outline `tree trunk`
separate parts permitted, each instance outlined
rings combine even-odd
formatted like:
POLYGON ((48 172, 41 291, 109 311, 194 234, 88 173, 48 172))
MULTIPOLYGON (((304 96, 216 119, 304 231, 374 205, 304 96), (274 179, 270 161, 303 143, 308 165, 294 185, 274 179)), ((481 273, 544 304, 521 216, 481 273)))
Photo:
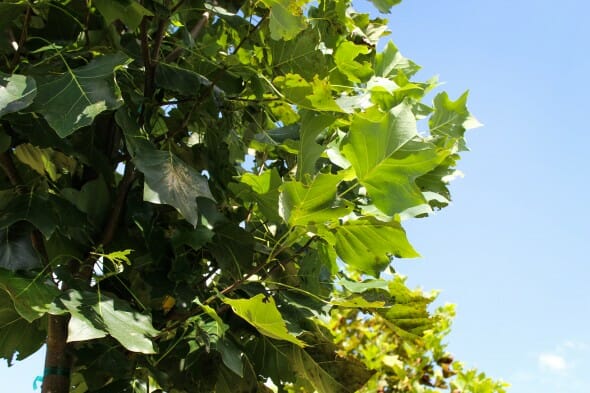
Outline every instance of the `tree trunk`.
POLYGON ((70 376, 71 358, 67 350, 67 341, 69 316, 61 315, 57 316, 53 315, 48 315, 48 328, 47 347, 43 382, 42 393, 69 393, 70 387, 70 376))

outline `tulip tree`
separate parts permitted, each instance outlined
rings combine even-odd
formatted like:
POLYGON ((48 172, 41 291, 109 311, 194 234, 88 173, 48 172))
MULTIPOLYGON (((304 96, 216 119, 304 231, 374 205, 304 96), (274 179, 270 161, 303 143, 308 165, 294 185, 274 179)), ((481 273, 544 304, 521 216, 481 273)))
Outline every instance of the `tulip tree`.
MULTIPOLYGON (((436 80, 415 81, 418 65, 403 57, 393 43, 378 43, 388 32, 386 20, 355 11, 350 1, 264 0, 0 0, 0 222, 0 358, 22 360, 46 344, 43 392, 350 392, 372 384, 377 370, 360 350, 349 349, 334 321, 345 318, 353 329, 368 329, 376 317, 399 345, 416 346, 427 343, 440 318, 428 312, 429 297, 412 293, 394 272, 396 259, 419 256, 406 237, 403 220, 425 217, 450 203, 448 184, 464 146, 464 130, 477 125, 466 108, 466 95, 451 99, 444 93, 435 94, 431 105, 422 100, 437 84, 436 80)), ((397 0, 372 0, 378 12, 388 13, 397 0)))

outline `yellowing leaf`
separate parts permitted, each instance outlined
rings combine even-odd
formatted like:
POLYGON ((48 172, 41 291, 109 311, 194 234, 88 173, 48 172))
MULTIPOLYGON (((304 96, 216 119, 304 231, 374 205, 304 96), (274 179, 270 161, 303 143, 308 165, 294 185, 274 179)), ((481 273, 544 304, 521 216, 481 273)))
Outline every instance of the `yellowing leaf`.
POLYGON ((256 328, 262 334, 273 339, 288 341, 300 347, 304 347, 305 343, 297 338, 288 331, 286 324, 277 308, 273 297, 259 294, 249 299, 234 299, 224 298, 223 302, 231 306, 233 310, 236 314, 256 328))

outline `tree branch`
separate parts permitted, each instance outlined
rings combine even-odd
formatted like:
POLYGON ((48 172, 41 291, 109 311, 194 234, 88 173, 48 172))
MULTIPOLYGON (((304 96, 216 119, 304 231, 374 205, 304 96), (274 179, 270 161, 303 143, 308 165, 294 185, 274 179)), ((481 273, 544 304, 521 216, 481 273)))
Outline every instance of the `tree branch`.
POLYGON ((28 35, 28 26, 30 22, 32 10, 31 6, 27 6, 22 28, 21 33, 16 51, 10 65, 10 70, 14 70, 20 59, 21 52, 28 35))
POLYGON ((11 156, 9 152, 4 152, 0 154, 0 165, 8 178, 12 186, 18 189, 22 186, 22 180, 15 166, 11 156))
MULTIPOLYGON (((190 35, 194 41, 198 35, 203 28, 208 22, 210 15, 207 11, 203 13, 201 18, 195 25, 191 30, 190 35)), ((165 61, 169 63, 169 62, 173 62, 178 59, 184 50, 183 46, 178 46, 170 53, 166 56, 165 61)))
POLYGON ((120 218, 122 214, 129 190, 132 184, 137 177, 134 166, 130 162, 126 162, 125 169, 123 177, 120 182, 118 188, 117 197, 109 218, 102 235, 100 244, 104 246, 108 245, 112 240, 116 231, 120 218))

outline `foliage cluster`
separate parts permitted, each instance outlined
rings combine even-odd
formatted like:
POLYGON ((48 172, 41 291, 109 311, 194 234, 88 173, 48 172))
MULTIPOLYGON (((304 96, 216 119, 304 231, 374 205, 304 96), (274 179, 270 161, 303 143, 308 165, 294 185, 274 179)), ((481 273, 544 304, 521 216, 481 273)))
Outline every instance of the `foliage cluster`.
MULTIPOLYGON (((0 27, 8 39, 0 40, 0 251, 0 358, 21 360, 48 343, 43 392, 253 392, 284 391, 353 392, 365 385, 387 391, 418 391, 428 385, 443 387, 437 375, 460 374, 449 386, 463 392, 503 391, 502 384, 480 389, 469 383, 487 379, 442 361, 441 337, 447 318, 427 310, 432 298, 408 289, 401 278, 384 273, 395 259, 418 257, 402 226, 402 220, 424 216, 449 204, 448 180, 453 176, 466 129, 478 125, 466 108, 466 94, 453 101, 444 93, 437 94, 431 107, 421 101, 438 83, 412 80, 419 67, 402 56, 391 41, 379 53, 378 40, 389 33, 385 20, 354 11, 349 1, 263 0, 1 0, 0 27), (425 378, 437 361, 443 370, 425 378), (388 355, 374 357, 380 346, 388 355)), ((397 0, 372 0, 380 12, 388 12, 397 0)))

